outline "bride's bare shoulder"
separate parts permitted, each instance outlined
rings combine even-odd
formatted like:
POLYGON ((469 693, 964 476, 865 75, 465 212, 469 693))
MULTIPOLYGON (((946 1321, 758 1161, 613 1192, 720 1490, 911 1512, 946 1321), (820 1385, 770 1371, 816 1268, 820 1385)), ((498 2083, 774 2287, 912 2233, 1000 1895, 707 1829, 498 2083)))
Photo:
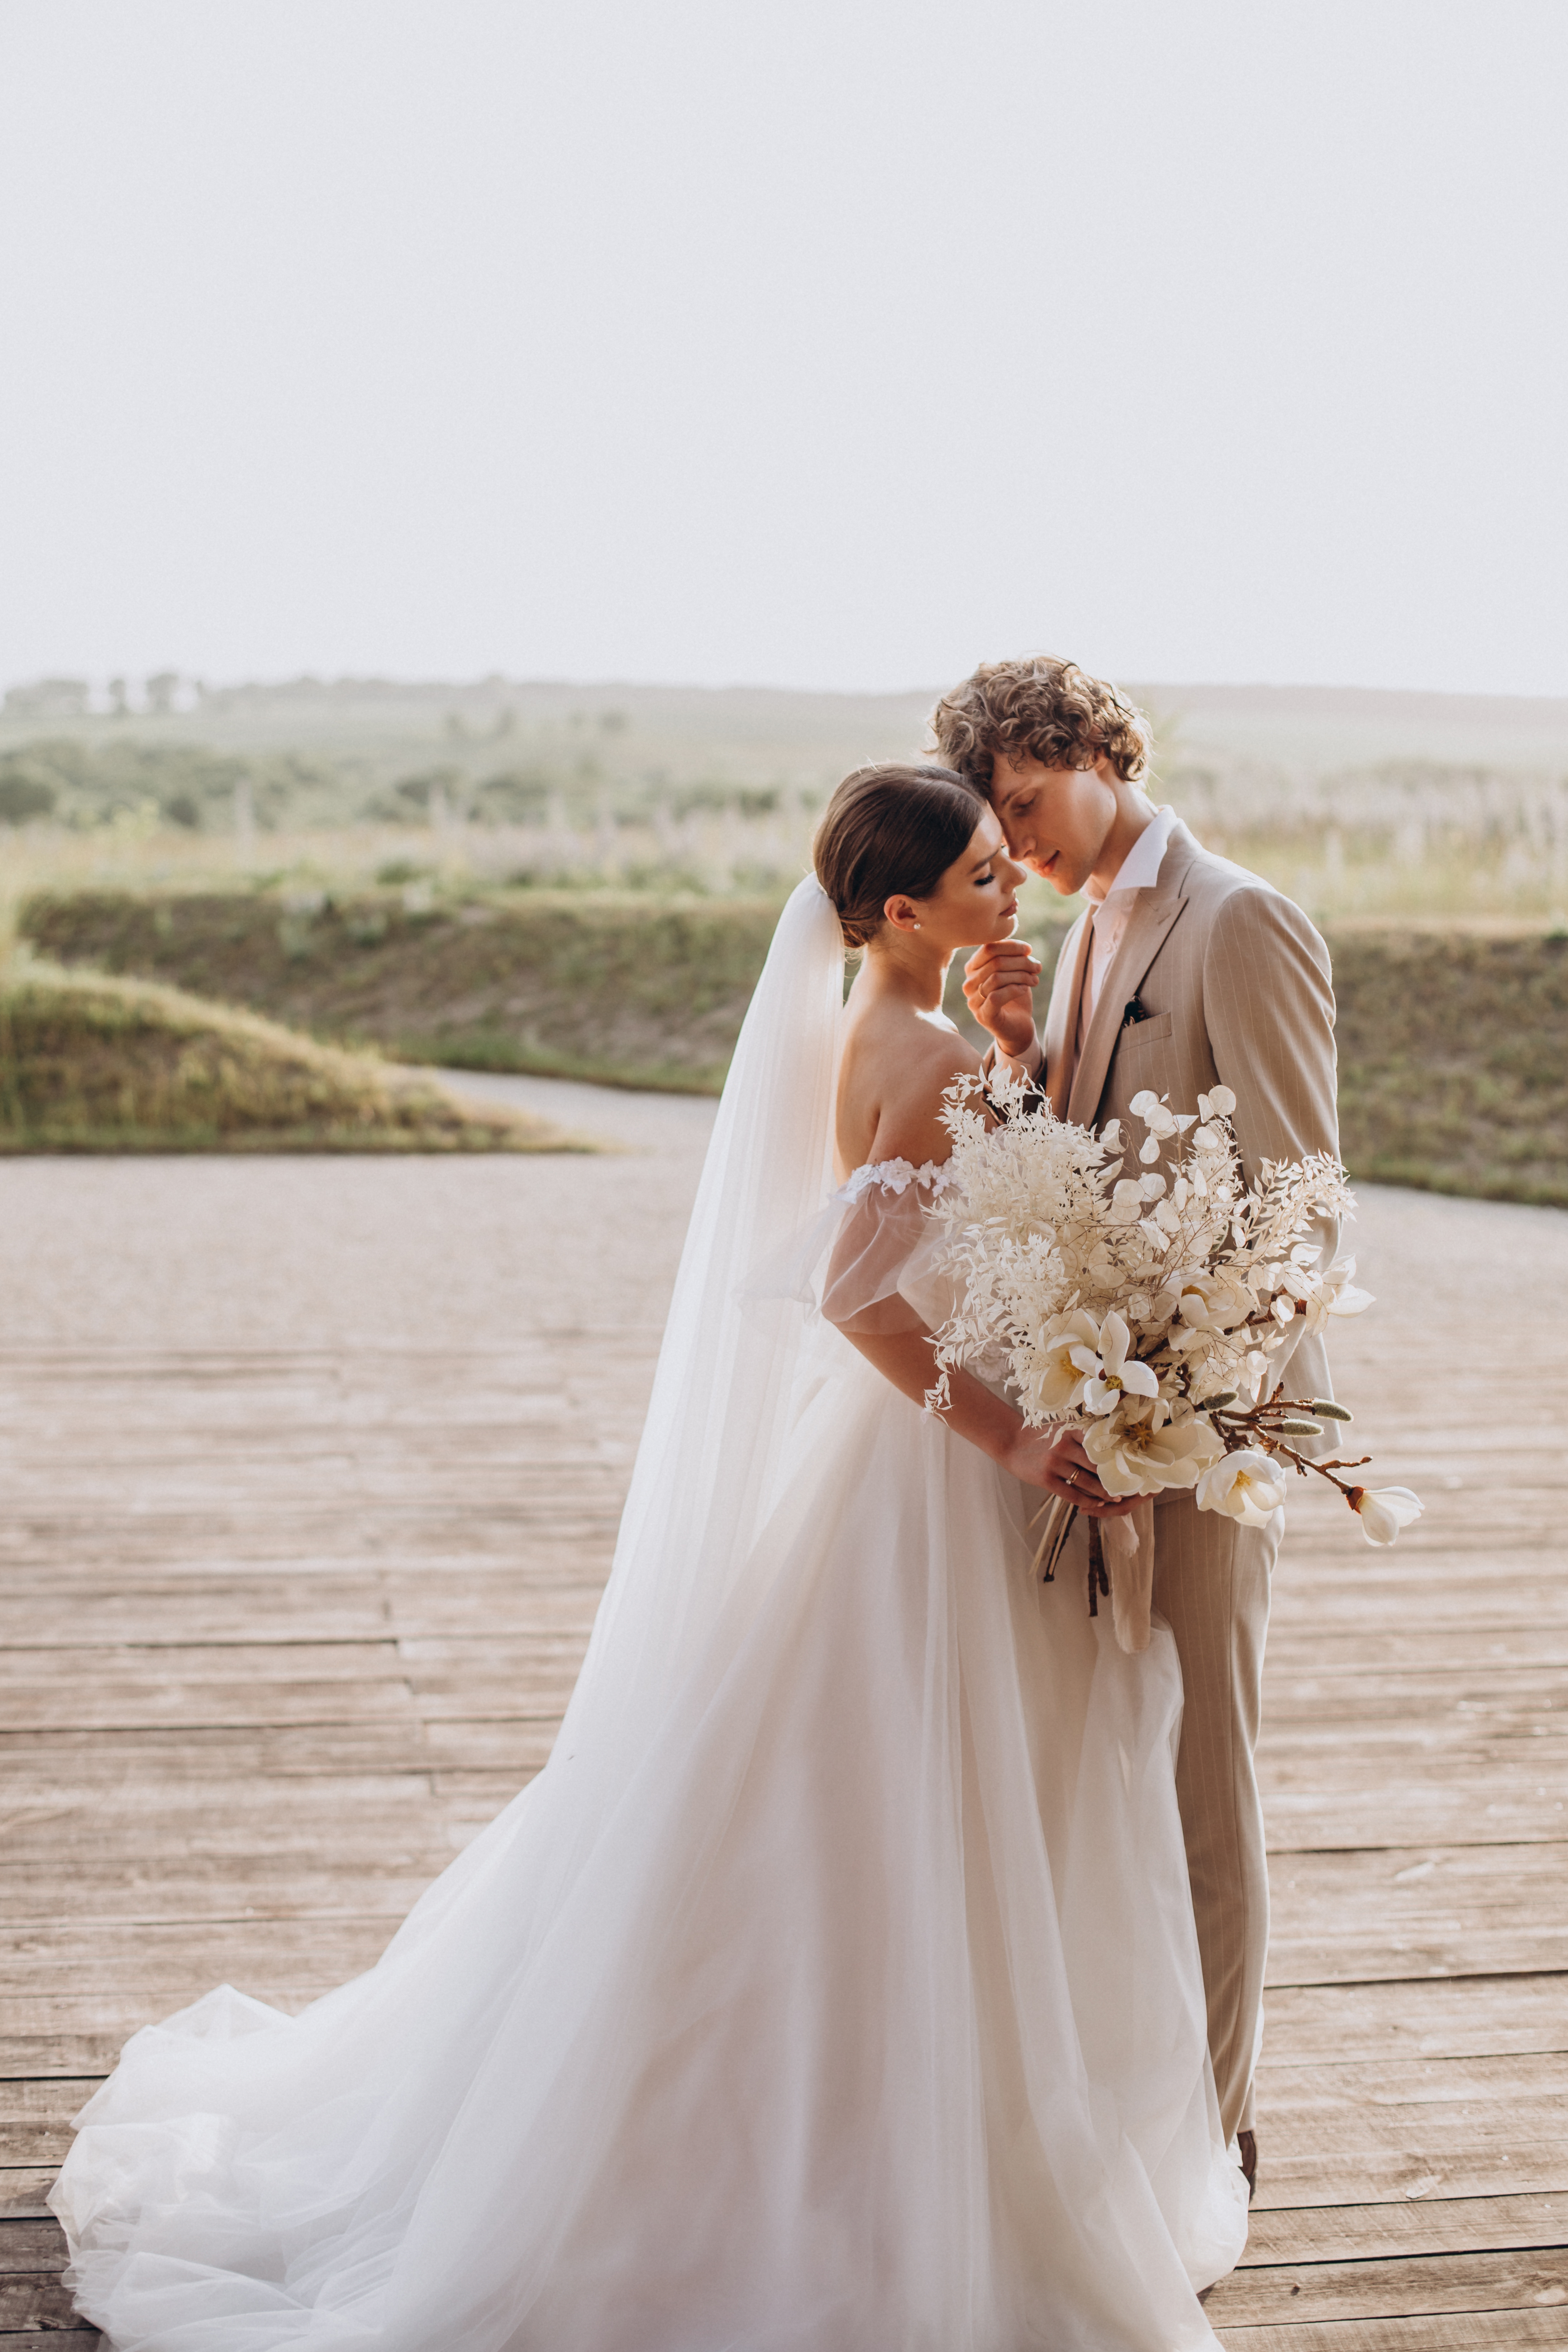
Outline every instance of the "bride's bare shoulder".
POLYGON ((979 1069, 980 1055, 951 1024, 913 1015, 903 1008, 876 1008, 850 1026, 839 1087, 839 1152, 847 1166, 902 1157, 918 1165, 947 1158, 952 1141, 941 1120, 943 1096, 952 1082, 979 1069))

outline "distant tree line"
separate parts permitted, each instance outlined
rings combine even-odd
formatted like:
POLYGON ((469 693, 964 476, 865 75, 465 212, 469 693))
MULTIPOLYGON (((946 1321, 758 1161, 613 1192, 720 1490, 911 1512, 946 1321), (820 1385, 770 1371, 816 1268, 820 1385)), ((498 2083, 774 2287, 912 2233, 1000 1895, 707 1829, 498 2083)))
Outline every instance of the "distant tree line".
POLYGON ((243 804, 246 822, 262 829, 373 823, 441 827, 450 824, 541 825, 644 821, 655 811, 672 819, 731 809, 745 819, 773 815, 789 797, 783 788, 744 788, 715 779, 673 783, 661 777, 608 779, 590 757, 561 764, 521 761, 479 773, 453 762, 423 767, 382 782, 363 759, 291 752, 228 751, 199 744, 100 733, 88 737, 48 734, 0 752, 0 824, 46 821, 79 829, 111 823, 120 815, 150 815, 158 823, 200 832, 227 828, 243 804))
POLYGON ((290 753, 257 756, 227 754, 203 746, 121 739, 92 742, 63 736, 41 738, 0 753, 0 823, 17 824, 45 818, 78 829, 110 823, 119 814, 150 814, 163 824, 200 831, 233 822, 237 793, 247 787, 256 821, 268 826, 293 816, 300 802, 335 796, 342 781, 326 764, 290 753))

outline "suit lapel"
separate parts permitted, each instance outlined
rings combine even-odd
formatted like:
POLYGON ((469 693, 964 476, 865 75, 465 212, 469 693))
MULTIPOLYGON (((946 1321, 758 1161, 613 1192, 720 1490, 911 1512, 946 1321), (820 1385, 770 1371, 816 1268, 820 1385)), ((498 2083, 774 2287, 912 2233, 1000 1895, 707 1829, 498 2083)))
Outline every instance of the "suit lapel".
POLYGON ((1127 1003, 1135 994, 1154 957, 1186 903, 1178 883, 1186 861, 1183 859, 1177 877, 1140 891, 1115 958, 1101 984, 1093 1016, 1071 1084, 1067 1115, 1075 1124, 1087 1125, 1094 1120, 1127 1003))
POLYGON ((1047 1013, 1044 1044, 1047 1083, 1050 1106, 1058 1117, 1064 1117, 1072 1077, 1071 1055, 1090 944, 1089 911, 1086 909, 1064 942, 1057 967, 1047 1013))

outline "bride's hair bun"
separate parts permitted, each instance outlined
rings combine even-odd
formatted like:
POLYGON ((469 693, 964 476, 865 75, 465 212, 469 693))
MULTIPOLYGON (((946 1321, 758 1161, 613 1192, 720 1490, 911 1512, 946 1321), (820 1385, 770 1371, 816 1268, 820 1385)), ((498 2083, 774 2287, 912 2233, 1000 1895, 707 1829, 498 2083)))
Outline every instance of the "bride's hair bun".
POLYGON ((818 881, 837 909, 847 947, 862 948, 882 925, 885 901, 897 893, 921 899, 931 895, 948 868, 963 854, 988 804, 980 790, 955 771, 933 765, 878 764, 855 770, 836 787, 814 838, 814 864, 818 881))

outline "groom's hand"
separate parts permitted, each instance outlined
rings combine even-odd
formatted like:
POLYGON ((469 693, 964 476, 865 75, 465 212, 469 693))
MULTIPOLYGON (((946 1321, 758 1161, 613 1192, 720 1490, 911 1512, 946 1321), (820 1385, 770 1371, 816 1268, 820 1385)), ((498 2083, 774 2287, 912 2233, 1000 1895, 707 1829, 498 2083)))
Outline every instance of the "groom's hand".
POLYGON ((1016 1060, 1028 1059, 1036 1045, 1034 990, 1041 975, 1042 963, 1025 940, 991 942, 979 948, 966 963, 963 993, 973 1016, 994 1039, 999 1051, 1016 1060))

